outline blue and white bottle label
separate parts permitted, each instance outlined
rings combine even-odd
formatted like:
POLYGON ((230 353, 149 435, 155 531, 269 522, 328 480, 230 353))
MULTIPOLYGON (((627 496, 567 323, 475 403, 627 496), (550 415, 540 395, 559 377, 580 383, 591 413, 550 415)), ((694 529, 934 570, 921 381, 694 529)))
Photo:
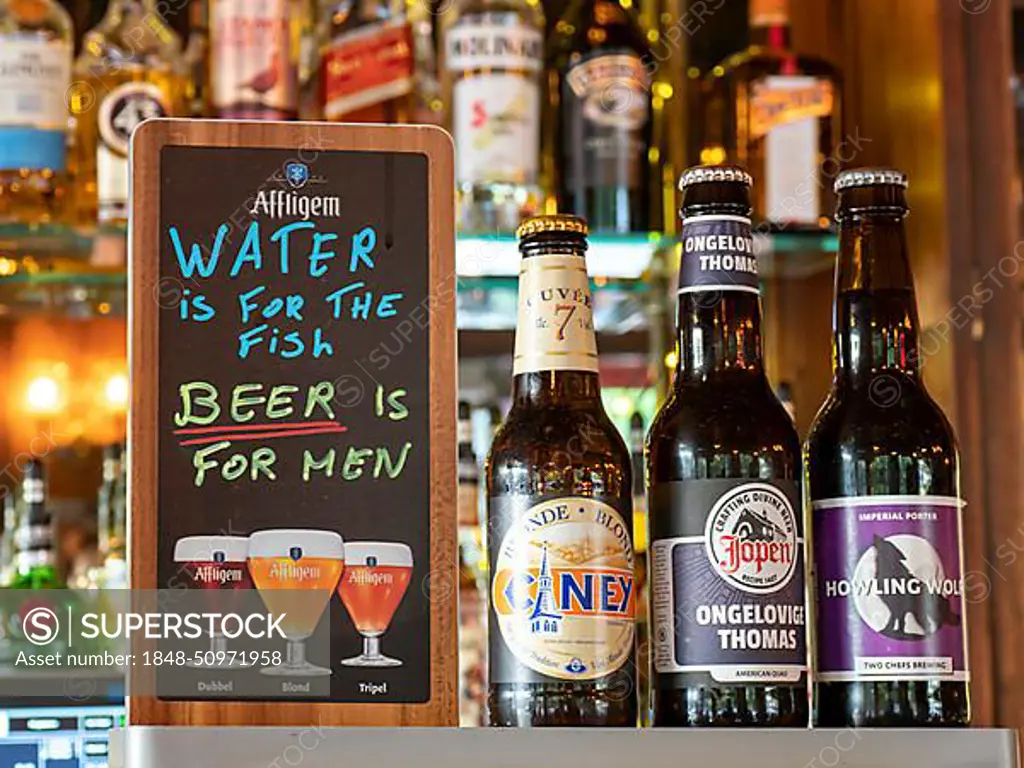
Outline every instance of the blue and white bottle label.
POLYGON ((65 95, 70 82, 72 49, 67 42, 28 38, 16 35, 0 35, 0 169, 64 170, 68 116, 65 95))

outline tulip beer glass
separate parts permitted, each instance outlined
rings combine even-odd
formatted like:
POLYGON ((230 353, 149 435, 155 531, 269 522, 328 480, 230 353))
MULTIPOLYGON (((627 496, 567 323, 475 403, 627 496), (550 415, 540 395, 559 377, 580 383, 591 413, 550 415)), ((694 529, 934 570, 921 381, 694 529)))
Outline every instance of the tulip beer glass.
MULTIPOLYGON (((193 536, 180 539, 175 543, 174 560, 188 578, 190 588, 210 591, 210 611, 227 613, 237 608, 241 601, 229 594, 238 590, 251 589, 253 585, 246 564, 248 549, 248 538, 233 536, 193 536)), ((226 638, 217 632, 211 635, 210 649, 202 662, 190 662, 189 666, 197 668, 215 668, 233 665, 228 660, 226 638)))
POLYGON ((291 529, 257 531, 249 539, 249 571, 264 603, 272 615, 285 615, 280 625, 288 641, 285 662, 279 666, 262 669, 262 673, 268 675, 306 677, 331 675, 331 669, 310 664, 305 657, 305 640, 313 634, 340 578, 345 565, 343 538, 333 531, 291 529))
POLYGON ((360 656, 343 660, 344 666, 365 667, 390 667, 401 666, 401 660, 384 656, 380 651, 380 637, 387 631, 394 614, 406 591, 412 574, 413 561, 411 549, 404 544, 385 542, 350 542, 345 545, 346 569, 337 589, 344 605, 357 630, 363 637, 363 652, 360 656))

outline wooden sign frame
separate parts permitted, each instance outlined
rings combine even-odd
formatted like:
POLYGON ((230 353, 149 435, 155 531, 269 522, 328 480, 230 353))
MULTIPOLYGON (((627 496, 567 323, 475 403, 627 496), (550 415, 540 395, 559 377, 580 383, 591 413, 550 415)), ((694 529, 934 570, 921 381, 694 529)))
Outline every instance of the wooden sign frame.
MULTIPOLYGON (((432 305, 429 326, 429 426, 431 591, 430 614, 430 699, 422 704, 211 701, 165 701, 149 694, 128 697, 128 722, 132 725, 241 725, 296 726, 322 725, 453 726, 458 721, 456 498, 456 368, 453 144, 449 134, 430 126, 355 125, 301 122, 241 122, 161 119, 146 121, 134 134, 131 147, 132 194, 129 242, 131 405, 130 415, 129 552, 132 589, 158 589, 158 430, 167 426, 158 423, 159 302, 155 300, 160 287, 161 150, 168 146, 298 149, 318 146, 323 151, 418 153, 428 158, 429 224, 429 295, 447 298, 432 305)), ((152 670, 134 670, 133 677, 152 674, 152 670)))

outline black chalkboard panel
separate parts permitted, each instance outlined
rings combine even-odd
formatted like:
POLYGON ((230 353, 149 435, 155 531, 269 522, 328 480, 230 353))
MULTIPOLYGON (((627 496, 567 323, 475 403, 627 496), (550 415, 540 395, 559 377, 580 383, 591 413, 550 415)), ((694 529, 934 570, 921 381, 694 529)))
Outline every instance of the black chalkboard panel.
MULTIPOLYGON (((216 542, 247 540, 246 576, 266 600, 271 589, 311 589, 326 602, 318 626, 330 625, 330 658, 290 658, 272 670, 245 669, 175 670, 174 675, 195 676, 196 696, 158 693, 160 700, 325 702, 377 706, 426 704, 438 687, 436 620, 438 585, 436 540, 437 452, 431 448, 438 422, 437 375, 432 324, 451 313, 453 283, 444 294, 431 246, 437 239, 429 152, 253 146, 216 146, 178 140, 159 147, 157 224, 158 270, 152 275, 158 345, 139 365, 155 365, 155 587, 193 586, 197 542, 212 541, 209 562, 225 560, 216 542)), ((447 200, 442 200, 442 220, 451 218, 447 200)), ((441 341, 440 359, 450 344, 441 341)))

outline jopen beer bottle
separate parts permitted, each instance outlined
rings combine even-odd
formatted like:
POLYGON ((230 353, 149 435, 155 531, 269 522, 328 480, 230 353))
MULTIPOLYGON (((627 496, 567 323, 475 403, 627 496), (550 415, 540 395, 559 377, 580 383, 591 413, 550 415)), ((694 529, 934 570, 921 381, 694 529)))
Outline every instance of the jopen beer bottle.
POLYGON ((653 422, 648 438, 650 593, 654 726, 806 727, 808 719, 803 540, 800 496, 800 443, 794 424, 770 388, 762 360, 760 288, 750 222, 750 176, 741 168, 704 166, 687 170, 681 178, 683 247, 678 290, 678 360, 673 391, 653 422))
POLYGON ((634 628, 635 605, 630 456, 623 440, 602 407, 591 297, 585 261, 587 227, 583 219, 564 215, 530 218, 519 227, 521 261, 512 407, 495 438, 487 463, 489 588, 489 713, 491 726, 637 726, 637 707, 634 628))
POLYGON ((821 727, 905 727, 967 725, 970 717, 964 610, 959 455, 951 425, 923 385, 918 344, 918 316, 903 221, 908 211, 905 199, 906 176, 893 170, 860 170, 841 173, 836 182, 841 243, 835 281, 832 389, 812 428, 807 445, 816 606, 815 723, 821 727))

